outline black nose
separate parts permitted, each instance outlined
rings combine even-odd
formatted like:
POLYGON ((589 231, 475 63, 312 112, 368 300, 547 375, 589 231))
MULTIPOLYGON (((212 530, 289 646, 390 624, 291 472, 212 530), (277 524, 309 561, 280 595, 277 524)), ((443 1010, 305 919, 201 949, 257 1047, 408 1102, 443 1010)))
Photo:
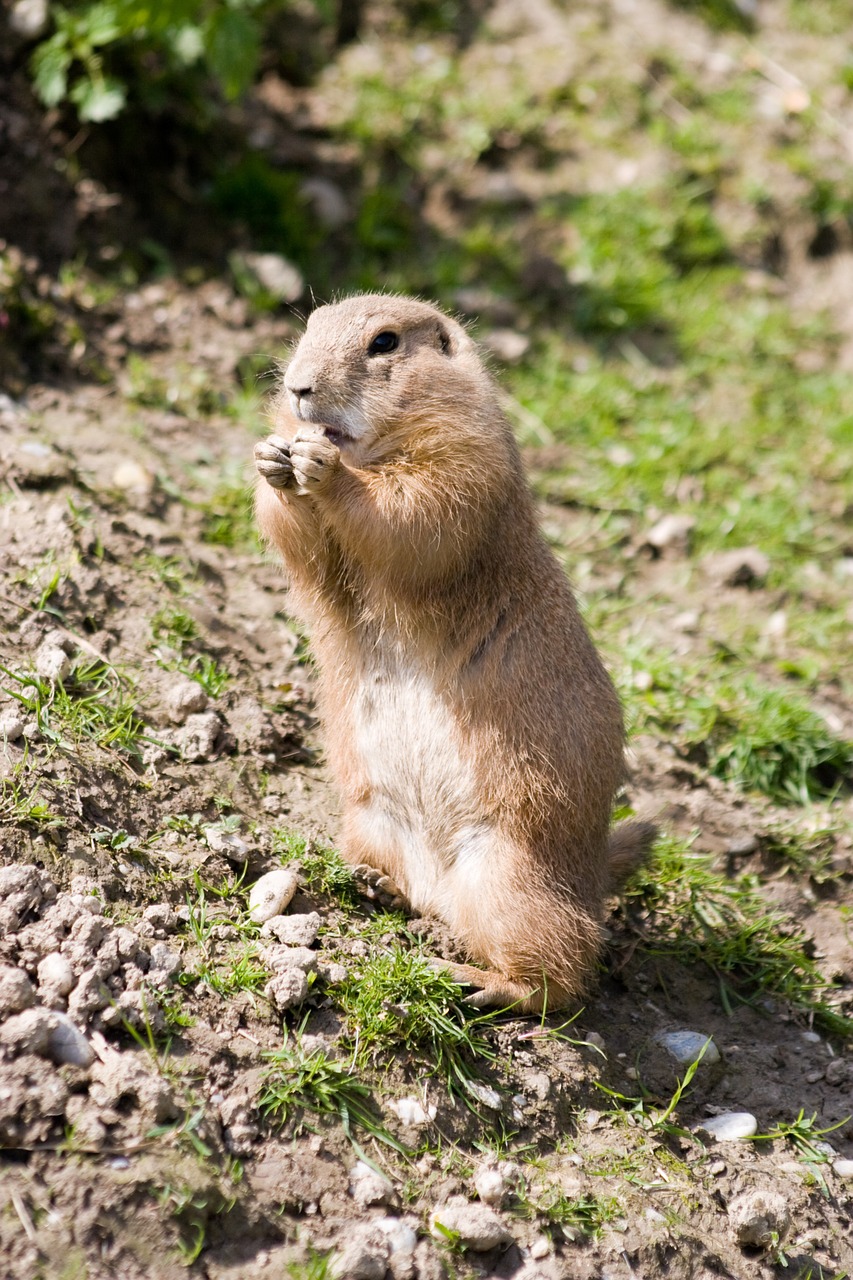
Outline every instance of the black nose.
POLYGON ((309 386, 308 387, 296 388, 289 388, 292 394, 299 398, 306 397, 312 394, 313 388, 309 386))

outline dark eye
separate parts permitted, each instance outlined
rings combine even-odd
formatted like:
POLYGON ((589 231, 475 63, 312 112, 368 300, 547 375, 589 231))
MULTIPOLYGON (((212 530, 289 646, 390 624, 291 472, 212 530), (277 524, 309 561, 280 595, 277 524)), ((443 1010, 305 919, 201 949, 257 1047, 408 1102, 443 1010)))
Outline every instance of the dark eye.
POLYGON ((394 351, 399 346, 399 338, 397 334, 392 331, 382 331, 372 340, 368 348, 368 355, 388 354, 394 351))

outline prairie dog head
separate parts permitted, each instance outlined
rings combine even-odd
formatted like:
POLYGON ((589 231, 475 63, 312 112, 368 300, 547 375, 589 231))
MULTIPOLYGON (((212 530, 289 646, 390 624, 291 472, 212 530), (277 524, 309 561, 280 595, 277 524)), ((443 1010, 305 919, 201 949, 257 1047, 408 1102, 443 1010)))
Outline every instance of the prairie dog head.
POLYGON ((459 324, 428 304, 398 296, 362 295, 316 309, 310 316, 306 329, 284 374, 284 389, 291 412, 299 422, 315 424, 340 448, 365 448, 386 437, 404 435, 440 417, 467 416, 482 410, 484 398, 493 401, 490 381, 481 364, 475 344, 459 324))

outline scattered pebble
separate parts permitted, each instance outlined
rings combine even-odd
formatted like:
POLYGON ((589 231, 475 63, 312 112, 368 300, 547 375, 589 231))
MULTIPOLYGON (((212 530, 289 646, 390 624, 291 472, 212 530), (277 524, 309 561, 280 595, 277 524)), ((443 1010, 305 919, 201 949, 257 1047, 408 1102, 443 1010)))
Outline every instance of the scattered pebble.
POLYGON ((252 920, 259 924, 263 924, 274 917, 280 915, 293 898, 298 884, 296 873, 289 868, 279 868, 260 877, 251 888, 249 896, 249 913, 252 920))
POLYGON ((478 1102, 492 1110, 499 1112, 502 1108, 502 1097, 494 1088, 476 1080, 466 1079, 464 1083, 466 1089, 478 1102))
POLYGON ((23 735, 27 722, 24 716, 15 710, 4 712, 0 720, 0 743, 6 742, 13 743, 18 741, 23 735))
POLYGON ((88 1040, 75 1024, 64 1014, 57 1012, 52 1015, 55 1023, 50 1033, 47 1046, 47 1052, 51 1059, 58 1064, 70 1064, 82 1067, 89 1067, 94 1059, 94 1052, 88 1040))
POLYGON ((583 1043, 590 1046, 600 1054, 606 1056, 606 1046, 604 1038, 597 1032, 593 1031, 585 1034, 583 1043))
POLYGON ((211 851, 222 854, 233 861, 243 863, 247 861, 251 851, 251 846, 236 832, 222 829, 221 825, 216 824, 204 828, 204 834, 206 842, 211 851))
POLYGON ((497 1162, 493 1159, 486 1159, 474 1173, 474 1186, 481 1202, 499 1208, 511 1195, 519 1192, 524 1186, 524 1176, 520 1167, 512 1161, 501 1161, 497 1162))
POLYGON ((853 1159, 841 1158, 834 1161, 832 1167, 835 1174, 839 1177, 845 1179, 853 1178, 853 1159))
POLYGON ((388 1108, 397 1115, 403 1125, 407 1127, 422 1127, 430 1123, 435 1117, 437 1109, 434 1103, 424 1106, 416 1097, 406 1097, 399 1099, 393 1099, 388 1102, 388 1108))
POLYGON ((123 492, 149 496, 154 486, 154 476, 148 469, 141 464, 131 459, 126 459, 115 468, 111 477, 113 486, 123 492))
POLYGON ((718 1142, 745 1140, 755 1135, 758 1129, 757 1120, 751 1113, 743 1112, 726 1112, 705 1121, 694 1127, 707 1133, 718 1142))
POLYGON ((33 662, 36 673, 43 679, 54 683, 63 681, 70 673, 72 665, 70 658, 63 649, 51 643, 44 643, 39 647, 34 656, 33 662))
POLYGON ((662 555, 677 555, 686 554, 689 549, 691 535, 695 524, 695 519, 685 514, 672 513, 664 516, 648 530, 643 540, 645 546, 649 546, 662 555))
POLYGON ((429 1228, 431 1235, 438 1240, 448 1240, 448 1234, 458 1239, 462 1247, 477 1252, 482 1252, 512 1241, 512 1236, 499 1216, 487 1205, 469 1203, 463 1200, 452 1201, 438 1208, 430 1215, 429 1228))
POLYGON ((737 1243, 742 1247, 766 1248, 782 1241, 790 1228, 791 1220, 786 1201, 782 1195, 774 1191, 760 1189, 743 1192, 732 1200, 728 1206, 730 1224, 737 1243))
POLYGON ((654 1036, 655 1041, 668 1051, 675 1061, 682 1065, 690 1065, 702 1054, 700 1065, 712 1065, 720 1061, 720 1053, 712 1038, 705 1034, 686 1030, 678 1030, 671 1032, 660 1033, 654 1036))
POLYGON ((771 566, 769 558, 756 547, 747 547, 716 553, 705 557, 701 564, 707 577, 718 586, 730 587, 749 586, 762 586, 767 579, 771 566))

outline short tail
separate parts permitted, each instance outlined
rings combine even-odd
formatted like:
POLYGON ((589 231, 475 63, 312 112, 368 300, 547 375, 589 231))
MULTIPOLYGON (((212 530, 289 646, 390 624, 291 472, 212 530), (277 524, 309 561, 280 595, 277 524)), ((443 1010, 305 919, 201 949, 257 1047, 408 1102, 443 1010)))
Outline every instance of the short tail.
POLYGON ((607 849, 610 874, 610 892, 615 893, 620 891, 625 882, 644 860, 658 834, 658 829, 653 823, 634 821, 625 821, 618 824, 610 833, 607 849))

